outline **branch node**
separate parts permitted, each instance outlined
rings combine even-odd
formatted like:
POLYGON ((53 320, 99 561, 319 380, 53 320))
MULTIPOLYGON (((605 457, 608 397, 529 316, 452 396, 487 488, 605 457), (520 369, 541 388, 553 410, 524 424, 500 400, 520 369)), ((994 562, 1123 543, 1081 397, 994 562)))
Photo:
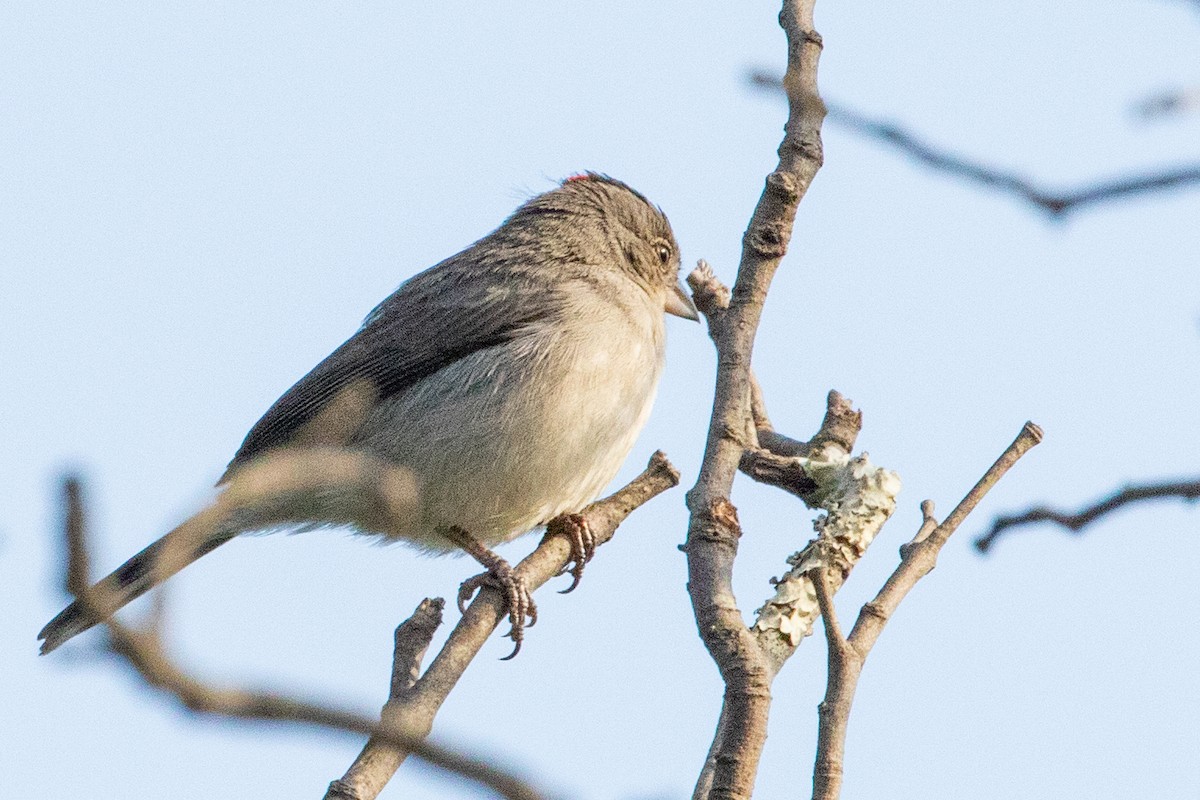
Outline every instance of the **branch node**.
POLYGON ((764 220, 752 225, 747 231, 743 239, 743 247, 756 258, 765 260, 782 258, 786 254, 789 236, 783 222, 772 220, 764 220))

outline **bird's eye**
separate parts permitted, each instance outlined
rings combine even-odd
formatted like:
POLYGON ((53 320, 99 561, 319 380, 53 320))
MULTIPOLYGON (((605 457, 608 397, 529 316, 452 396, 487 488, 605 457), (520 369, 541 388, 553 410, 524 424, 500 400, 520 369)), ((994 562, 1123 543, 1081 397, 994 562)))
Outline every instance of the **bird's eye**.
POLYGON ((662 264, 666 265, 670 261, 671 255, 671 249, 665 244, 661 243, 655 246, 656 253, 662 264))

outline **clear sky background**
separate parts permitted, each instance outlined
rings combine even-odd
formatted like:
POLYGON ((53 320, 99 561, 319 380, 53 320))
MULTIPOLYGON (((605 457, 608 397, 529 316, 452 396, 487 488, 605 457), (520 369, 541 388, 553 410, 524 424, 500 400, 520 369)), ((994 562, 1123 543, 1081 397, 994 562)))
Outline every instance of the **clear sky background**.
MULTIPOLYGON (((484 235, 524 198, 583 168, 609 172, 642 190, 669 214, 689 265, 702 256, 731 281, 745 225, 775 156, 786 111, 783 101, 746 88, 746 69, 784 65, 776 2, 452 3, 9 2, 0 7, 0 432, 0 760, 7 784, 40 797, 319 797, 361 746, 353 737, 197 719, 148 692, 89 636, 39 659, 34 634, 61 607, 53 490, 62 468, 77 465, 90 475, 97 569, 111 569, 200 505, 247 429, 282 391, 354 331, 364 314, 404 279, 484 235)), ((1200 188, 1097 207, 1057 223, 1011 199, 934 174, 829 123, 824 166, 806 199, 764 317, 754 359, 777 427, 804 439, 816 429, 829 388, 844 391, 866 414, 860 445, 905 481, 899 511, 838 598, 845 617, 878 589, 931 497, 944 515, 1030 418, 1044 426, 1047 438, 1001 483, 901 609, 870 657, 851 720, 845 796, 863 798, 1195 798, 1199 795, 1198 509, 1172 502, 1119 513, 1076 540, 1048 528, 1015 535, 983 559, 969 544, 993 514, 1040 501, 1079 505, 1128 480, 1200 473, 1200 188)), ((659 447, 682 469, 684 485, 634 514, 573 595, 540 594, 541 620, 516 661, 500 663, 509 643, 495 636, 443 708, 435 730, 577 799, 689 797, 719 710, 721 683, 697 636, 685 589, 683 489, 695 482, 710 407, 714 357, 701 327, 672 319, 667 370, 654 415, 621 477, 630 478, 659 447)), ((1128 109, 1148 93, 1200 82, 1200 11, 1187 2, 948 4, 822 3, 821 87, 829 99, 897 120, 946 147, 1064 188, 1200 157, 1200 116, 1144 125, 1128 109)), ((250 538, 226 546, 170 582, 171 642, 183 661, 213 681, 276 687, 374 712, 387 691, 392 629, 426 595, 450 596, 475 565, 324 533, 250 538)), ((825 648, 810 638, 778 678, 758 796, 804 796, 810 781, 825 648)), ((734 498, 746 529, 735 585, 747 615, 771 593, 767 581, 811 535, 811 515, 790 497, 739 480, 734 498)), ((431 771, 408 764, 383 797, 474 797, 431 771)), ((515 561, 538 541, 527 537, 501 551, 515 561)))

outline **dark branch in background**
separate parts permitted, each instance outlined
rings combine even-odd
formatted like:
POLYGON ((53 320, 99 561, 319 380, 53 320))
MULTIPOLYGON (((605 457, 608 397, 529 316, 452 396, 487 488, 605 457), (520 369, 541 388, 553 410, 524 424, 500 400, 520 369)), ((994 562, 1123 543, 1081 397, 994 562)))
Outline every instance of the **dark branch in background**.
POLYGON ((1044 506, 1038 506, 1017 514, 997 517, 989 530, 973 543, 982 552, 988 552, 998 538, 1015 528, 1039 522, 1052 522, 1075 534, 1096 520, 1126 505, 1150 500, 1177 499, 1193 502, 1200 500, 1200 479, 1128 486, 1092 504, 1074 512, 1057 510, 1044 506))
MULTIPOLYGON (((213 687, 189 675, 170 659, 154 625, 132 627, 107 616, 113 604, 103 587, 90 585, 85 515, 78 478, 64 481, 63 512, 67 559, 64 571, 66 585, 91 615, 105 620, 109 649, 123 658, 150 685, 167 692, 193 711, 227 718, 292 723, 367 735, 372 738, 345 778, 329 788, 333 797, 373 798, 408 754, 485 786, 512 800, 538 800, 543 796, 523 780, 488 763, 427 739, 436 712, 507 611, 506 601, 498 590, 486 586, 475 598, 428 669, 414 682, 413 674, 440 615, 424 603, 399 632, 390 699, 381 722, 341 709, 317 705, 279 694, 213 687)), ((580 512, 590 527, 597 547, 611 540, 617 527, 634 509, 678 482, 680 476, 661 453, 655 453, 645 471, 624 488, 580 512)), ((533 552, 515 568, 532 591, 563 572, 571 559, 571 546, 563 535, 547 535, 533 552)), ((258 479, 268 471, 279 478, 289 477, 268 488, 282 496, 311 480, 305 474, 259 469, 235 476, 222 496, 228 498, 244 495, 260 503, 270 494, 258 479)), ((347 470, 342 472, 355 482, 341 488, 376 509, 392 509, 389 475, 347 470)), ((192 517, 199 536, 203 524, 240 510, 226 499, 220 510, 215 503, 192 517)), ((344 458, 357 463, 358 456, 347 451, 344 458)))
MULTIPOLYGON (((1060 217, 1084 207, 1187 185, 1200 184, 1200 164, 1163 169, 1159 172, 1103 181, 1070 192, 1046 189, 1021 176, 972 161, 934 146, 894 123, 871 117, 845 107, 827 102, 828 120, 858 134, 887 144, 931 168, 1017 197, 1054 217, 1060 217)), ((755 87, 778 93, 782 88, 782 82, 776 75, 762 71, 752 71, 748 81, 755 87)))
POLYGON ((1134 110, 1137 115, 1149 121, 1157 120, 1186 113, 1200 111, 1200 87, 1193 87, 1188 89, 1176 90, 1161 93, 1146 98, 1135 105, 1134 110))

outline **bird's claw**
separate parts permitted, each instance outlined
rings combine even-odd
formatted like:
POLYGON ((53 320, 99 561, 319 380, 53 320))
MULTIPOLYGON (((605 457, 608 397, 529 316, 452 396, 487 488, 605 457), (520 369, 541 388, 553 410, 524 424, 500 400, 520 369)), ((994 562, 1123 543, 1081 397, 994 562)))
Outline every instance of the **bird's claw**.
POLYGON ((501 660, 510 660, 518 654, 523 642, 525 628, 534 626, 537 621, 537 607, 526 582, 507 562, 501 560, 486 572, 467 579, 460 585, 457 600, 460 611, 465 613, 465 605, 481 587, 488 586, 495 588, 504 595, 511 627, 506 635, 514 641, 514 650, 501 660))
POLYGON ((572 583, 568 588, 558 593, 563 594, 572 592, 579 584, 586 565, 594 555, 596 548, 596 540, 586 519, 581 514, 564 514, 552 520, 547 526, 547 536, 560 535, 566 537, 570 545, 570 558, 558 575, 569 574, 573 577, 572 583))

